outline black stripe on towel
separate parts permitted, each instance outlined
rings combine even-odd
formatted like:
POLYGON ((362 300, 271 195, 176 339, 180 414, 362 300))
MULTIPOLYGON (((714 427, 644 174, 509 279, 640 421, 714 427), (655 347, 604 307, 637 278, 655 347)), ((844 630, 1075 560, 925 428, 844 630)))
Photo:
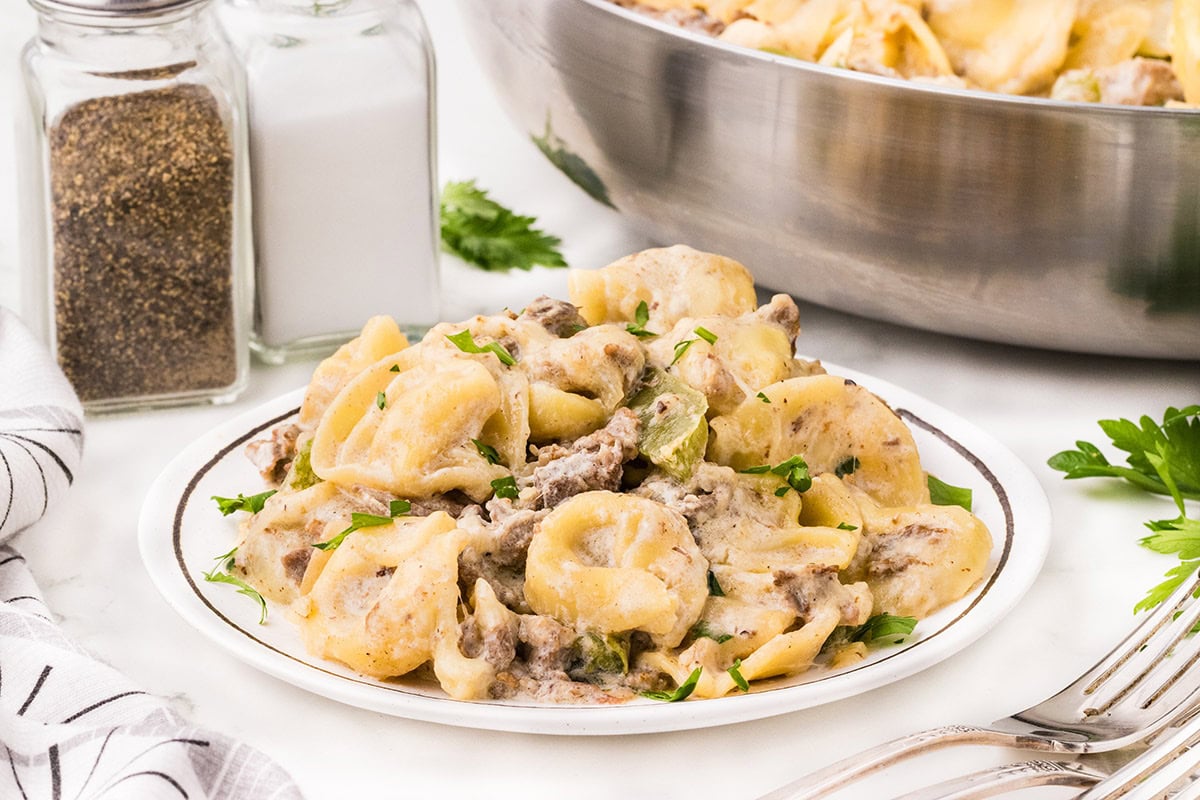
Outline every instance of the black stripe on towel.
POLYGON ((167 782, 178 791, 181 796, 186 799, 189 796, 182 786, 174 779, 165 773, 159 771, 149 770, 129 774, 112 784, 114 786, 136 777, 145 776, 157 777, 167 782))
POLYGON ((32 704, 37 695, 40 691, 53 668, 51 665, 46 665, 41 673, 29 695, 18 711, 16 716, 23 716, 24 714, 32 704))
POLYGON ((0 518, 0 529, 2 531, 9 518, 12 510, 15 493, 15 480, 7 457, 1 449, 0 452, 0 462, 2 462, 7 475, 10 489, 9 492, 8 503, 3 518, 0 518))
POLYGON ((59 752, 58 745, 52 745, 48 751, 48 758, 51 775, 51 800, 61 800, 61 771, 59 759, 59 752))
POLYGON ((61 724, 68 724, 75 721, 93 711, 103 706, 115 701, 129 696, 140 695, 146 695, 144 691, 133 690, 120 693, 94 703, 69 716, 63 720, 61 724))
POLYGON ((57 464, 67 478, 69 484, 73 483, 74 478, 73 474, 67 465, 55 451, 46 445, 36 440, 29 437, 20 436, 10 432, 0 432, 0 437, 6 438, 15 441, 23 441, 32 444, 47 453, 57 464))
POLYGON ((24 562, 25 558, 19 554, 15 554, 0 561, 0 566, 3 566, 11 562, 17 561, 24 562))
POLYGON ((45 471, 35 455, 26 445, 19 441, 14 440, 14 444, 25 452, 36 467, 42 482, 43 490, 43 506, 38 518, 44 516, 48 507, 48 498, 49 490, 45 471))

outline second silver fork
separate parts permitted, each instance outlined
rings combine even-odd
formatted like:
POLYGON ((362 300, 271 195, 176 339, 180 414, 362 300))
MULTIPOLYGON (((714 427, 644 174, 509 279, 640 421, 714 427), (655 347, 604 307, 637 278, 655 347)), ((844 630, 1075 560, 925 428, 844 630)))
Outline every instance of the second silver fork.
POLYGON ((1200 636, 1188 638, 1200 618, 1200 578, 1178 589, 1123 640, 1112 652, 1070 685, 1041 703, 985 726, 951 725, 911 734, 859 753, 762 796, 759 800, 816 800, 851 782, 907 758, 954 744, 988 744, 1045 752, 1078 754, 1113 751, 1144 740, 1160 731, 1200 696, 1200 679, 1190 674, 1200 659, 1200 636))

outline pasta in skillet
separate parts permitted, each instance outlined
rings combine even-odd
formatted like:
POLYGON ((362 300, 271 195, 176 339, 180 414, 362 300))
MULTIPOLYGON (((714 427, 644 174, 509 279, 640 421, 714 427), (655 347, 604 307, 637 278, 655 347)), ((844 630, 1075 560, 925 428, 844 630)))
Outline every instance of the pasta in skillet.
POLYGON ((785 55, 807 61, 874 74, 1012 94, 1046 96, 1069 101, 1155 106, 1171 103, 1200 104, 1200 0, 612 0, 618 4, 687 28, 700 30, 729 43, 785 55))
POLYGON ((557 703, 613 703, 686 685, 694 698, 721 697, 763 679, 849 664, 866 653, 855 632, 881 618, 924 617, 967 594, 985 575, 992 539, 984 524, 965 509, 932 505, 916 446, 904 422, 871 392, 792 355, 800 323, 795 303, 781 294, 757 310, 751 274, 738 262, 679 246, 636 254, 598 271, 571 273, 571 303, 540 297, 522 311, 438 325, 411 347, 390 320, 371 319, 360 336, 317 367, 298 418, 250 447, 250 455, 276 490, 243 524, 233 569, 272 602, 287 604, 308 650, 378 679, 412 675, 435 680, 456 699, 525 698, 557 703))

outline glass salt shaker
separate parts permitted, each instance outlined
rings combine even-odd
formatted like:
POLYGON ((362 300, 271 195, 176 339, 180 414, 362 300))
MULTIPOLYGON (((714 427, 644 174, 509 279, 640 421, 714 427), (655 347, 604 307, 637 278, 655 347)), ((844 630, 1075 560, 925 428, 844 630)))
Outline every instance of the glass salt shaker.
POLYGON ((438 320, 438 221, 435 164, 433 52, 422 16, 412 0, 228 0, 219 7, 219 17, 243 64, 248 88, 256 289, 251 345, 262 360, 277 364, 292 356, 325 353, 356 335, 368 316, 390 314, 410 334, 419 334, 438 320))
POLYGON ((246 122, 240 69, 204 0, 29 0, 38 14, 37 34, 22 51, 22 67, 27 99, 18 134, 22 156, 23 316, 42 335, 90 412, 233 399, 246 385, 251 284, 246 122))

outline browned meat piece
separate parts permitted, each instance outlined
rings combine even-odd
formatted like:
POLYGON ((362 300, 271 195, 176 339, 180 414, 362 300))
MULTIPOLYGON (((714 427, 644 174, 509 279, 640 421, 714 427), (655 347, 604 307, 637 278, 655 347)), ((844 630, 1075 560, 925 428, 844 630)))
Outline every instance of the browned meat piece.
POLYGON ((1184 96, 1182 87, 1169 63, 1158 59, 1136 58, 1112 66, 1096 70, 1100 91, 1100 102, 1116 104, 1144 106, 1160 106, 1171 100, 1183 101, 1184 96))
POLYGON ((298 586, 301 582, 312 556, 313 549, 310 545, 290 551, 281 557, 286 577, 298 586))
POLYGON ((539 491, 543 508, 552 508, 570 497, 587 491, 598 490, 617 491, 620 487, 624 463, 636 457, 640 423, 635 413, 623 407, 616 412, 605 427, 579 439, 567 447, 552 445, 538 450, 538 465, 534 470, 532 478, 534 485, 539 491))
POLYGON ((576 638, 575 632, 549 617, 529 615, 522 615, 520 619, 518 637, 521 646, 519 650, 521 659, 525 664, 530 675, 537 680, 556 678, 567 679, 566 670, 572 656, 572 646, 576 638))
POLYGON ((459 556, 458 563, 460 589, 465 593, 473 586, 478 578, 482 578, 490 584, 500 602, 519 613, 532 613, 524 597, 524 563, 511 567, 499 564, 493 554, 481 552, 474 547, 466 547, 459 556))
POLYGON ((476 622, 474 616, 468 616, 460 625, 461 634, 460 649, 468 658, 482 658, 498 670, 505 670, 511 665, 516 655, 516 641, 510 628, 505 626, 483 629, 476 622))
POLYGON ((567 302, 548 297, 543 295, 533 300, 522 312, 522 316, 543 326, 547 331, 561 338, 568 338, 588 325, 575 306, 567 302))
POLYGON ((799 570, 778 570, 773 574, 775 586, 786 593, 796 608, 798 617, 804 622, 808 622, 816 611, 833 606, 838 609, 844 624, 862 624, 870 614, 869 598, 864 605, 864 594, 852 590, 840 582, 837 567, 812 563, 799 570))
POLYGON ((673 24, 685 29, 699 32, 716 37, 726 28, 724 23, 699 9, 674 9, 662 10, 641 4, 633 0, 616 0, 617 5, 634 10, 649 17, 673 24))
POLYGON ((1070 70, 1062 74, 1055 83, 1051 95, 1054 99, 1070 101, 1143 106, 1160 106, 1170 101, 1182 101, 1184 97, 1182 87, 1171 65, 1159 59, 1135 58, 1108 67, 1070 70))
POLYGON ((280 425, 273 429, 269 439, 253 441, 246 446, 245 453, 247 457, 259 470, 264 480, 273 486, 277 486, 284 480, 297 451, 296 443, 301 430, 297 424, 280 425))
POLYGON ((765 322, 779 326, 785 332, 793 349, 800 330, 800 314, 795 302, 788 294, 775 294, 770 301, 755 311, 753 315, 765 322))

